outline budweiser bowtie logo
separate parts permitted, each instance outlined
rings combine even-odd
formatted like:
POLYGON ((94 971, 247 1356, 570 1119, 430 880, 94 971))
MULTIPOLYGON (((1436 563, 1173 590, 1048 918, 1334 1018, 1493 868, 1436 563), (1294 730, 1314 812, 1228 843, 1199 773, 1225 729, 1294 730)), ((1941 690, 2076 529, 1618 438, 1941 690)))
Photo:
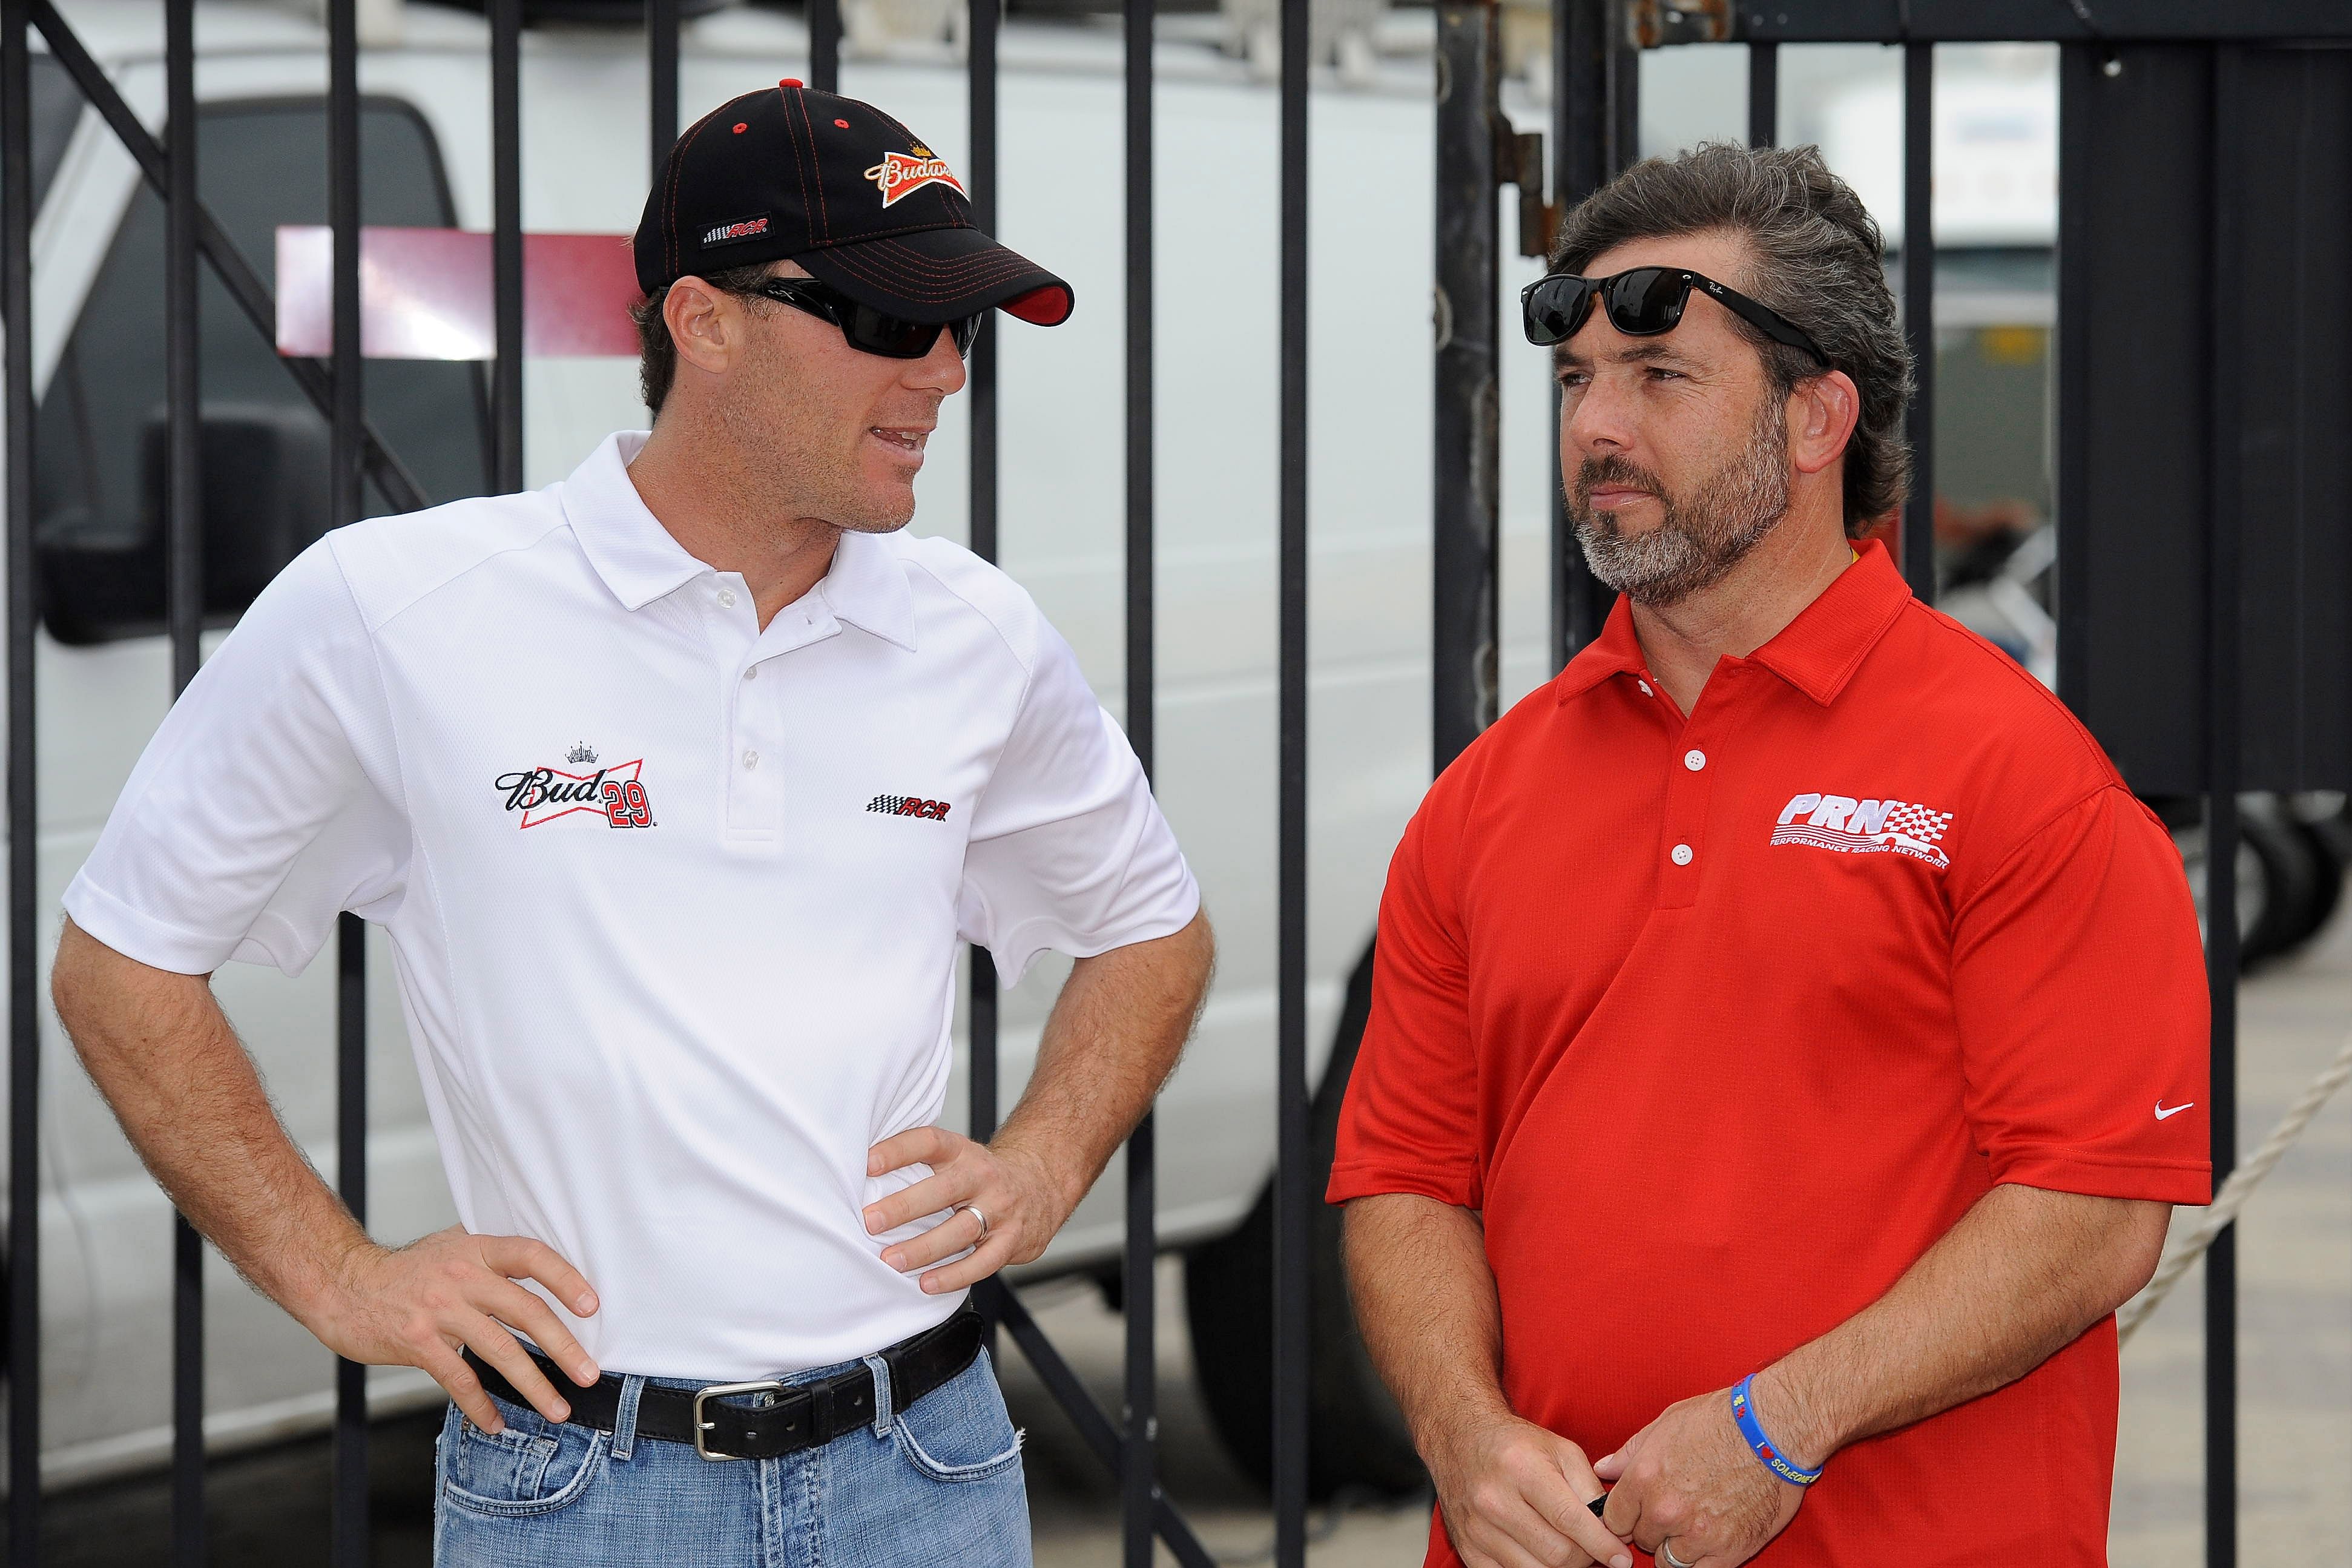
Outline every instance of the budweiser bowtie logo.
POLYGON ((945 184, 961 195, 966 193, 945 162, 931 155, 916 156, 889 151, 884 154, 882 163, 866 171, 863 177, 876 184, 882 195, 882 205, 886 208, 924 185, 934 183, 945 184))
MULTIPOLYGON (((520 827, 526 829, 578 813, 600 815, 613 829, 655 826, 649 798, 642 780, 643 758, 586 773, 572 773, 544 766, 505 773, 496 779, 494 787, 504 795, 506 811, 520 814, 520 827)), ((596 752, 583 742, 566 755, 575 765, 595 763, 596 752)))

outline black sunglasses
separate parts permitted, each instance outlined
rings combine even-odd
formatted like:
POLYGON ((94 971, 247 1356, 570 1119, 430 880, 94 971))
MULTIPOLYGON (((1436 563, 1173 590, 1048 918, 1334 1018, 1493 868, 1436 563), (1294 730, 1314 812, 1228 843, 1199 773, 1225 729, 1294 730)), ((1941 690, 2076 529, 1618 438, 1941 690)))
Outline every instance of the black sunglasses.
POLYGON ((1528 342, 1539 346, 1556 345, 1574 336, 1589 317, 1595 300, 1599 299, 1612 325, 1627 336, 1661 335, 1678 326, 1692 288, 1696 287, 1777 342, 1807 353, 1825 370, 1833 368, 1831 360, 1808 333, 1767 307, 1705 276, 1685 268, 1643 266, 1597 279, 1560 272, 1539 279, 1522 290, 1524 329, 1528 342))
POLYGON ((837 325, 849 345, 875 355, 911 360, 923 358, 931 352, 942 329, 951 333, 960 355, 968 358, 980 330, 983 315, 976 313, 944 323, 912 321, 864 305, 814 279, 764 278, 743 291, 776 300, 837 325))

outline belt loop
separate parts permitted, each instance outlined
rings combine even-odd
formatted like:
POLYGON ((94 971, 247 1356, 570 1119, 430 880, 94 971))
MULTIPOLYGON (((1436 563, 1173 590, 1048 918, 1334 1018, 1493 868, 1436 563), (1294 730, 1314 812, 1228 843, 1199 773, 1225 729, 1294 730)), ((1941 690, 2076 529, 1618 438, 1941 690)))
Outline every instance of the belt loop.
POLYGON ((872 1428, 877 1438, 888 1436, 894 1419, 892 1382, 888 1364, 879 1353, 864 1356, 862 1360, 872 1373, 874 1390, 875 1414, 872 1428))
POLYGON ((622 1462, 628 1462, 633 1456, 641 1397, 646 1383, 644 1375, 625 1374, 623 1380, 623 1385, 616 1412, 611 1450, 612 1458, 622 1462))

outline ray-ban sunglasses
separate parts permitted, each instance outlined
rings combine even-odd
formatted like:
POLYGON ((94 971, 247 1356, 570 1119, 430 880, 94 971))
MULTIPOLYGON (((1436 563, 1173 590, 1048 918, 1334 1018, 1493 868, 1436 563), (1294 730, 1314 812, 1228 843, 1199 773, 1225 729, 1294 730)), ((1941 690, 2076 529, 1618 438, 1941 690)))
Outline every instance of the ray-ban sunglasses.
POLYGON ((1650 266, 1632 268, 1609 277, 1591 279, 1566 273, 1549 274, 1527 286, 1522 292, 1524 330, 1528 342, 1547 347, 1568 341, 1583 326, 1598 299, 1612 326, 1627 336, 1654 336, 1669 332, 1681 321, 1691 289, 1696 287, 1774 340, 1810 354, 1825 371, 1833 367, 1830 359, 1809 334, 1766 306, 1706 276, 1685 268, 1650 266))
POLYGON ((914 321, 865 306, 820 281, 806 279, 769 277, 741 291, 779 301, 838 326, 850 346, 878 356, 912 360, 920 359, 930 353, 941 331, 950 332, 960 355, 968 358, 983 318, 978 313, 944 323, 914 321))

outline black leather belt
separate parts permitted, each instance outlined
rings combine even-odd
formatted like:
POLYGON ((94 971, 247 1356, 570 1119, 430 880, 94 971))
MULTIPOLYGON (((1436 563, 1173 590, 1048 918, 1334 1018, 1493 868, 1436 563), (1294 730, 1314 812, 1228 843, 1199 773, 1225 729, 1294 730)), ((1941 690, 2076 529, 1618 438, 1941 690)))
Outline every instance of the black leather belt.
MULTIPOLYGON (((642 1388, 635 1433, 639 1436, 694 1446, 707 1459, 772 1458, 824 1443, 873 1422, 875 1396, 872 1371, 862 1365, 830 1378, 794 1385, 771 1381, 711 1385, 699 1390, 665 1388, 649 1384, 642 1388), (719 1402, 738 1396, 752 1396, 750 1404, 719 1402)), ((889 1370, 894 1409, 903 1409, 960 1373, 974 1360, 983 1338, 980 1314, 968 1304, 945 1322, 877 1352, 889 1370)), ((593 1387, 581 1388, 549 1358, 526 1347, 533 1361, 570 1404, 569 1423, 607 1432, 614 1431, 625 1379, 606 1373, 593 1387)), ((462 1356, 491 1394, 513 1405, 530 1406, 503 1374, 467 1347, 462 1356)))

